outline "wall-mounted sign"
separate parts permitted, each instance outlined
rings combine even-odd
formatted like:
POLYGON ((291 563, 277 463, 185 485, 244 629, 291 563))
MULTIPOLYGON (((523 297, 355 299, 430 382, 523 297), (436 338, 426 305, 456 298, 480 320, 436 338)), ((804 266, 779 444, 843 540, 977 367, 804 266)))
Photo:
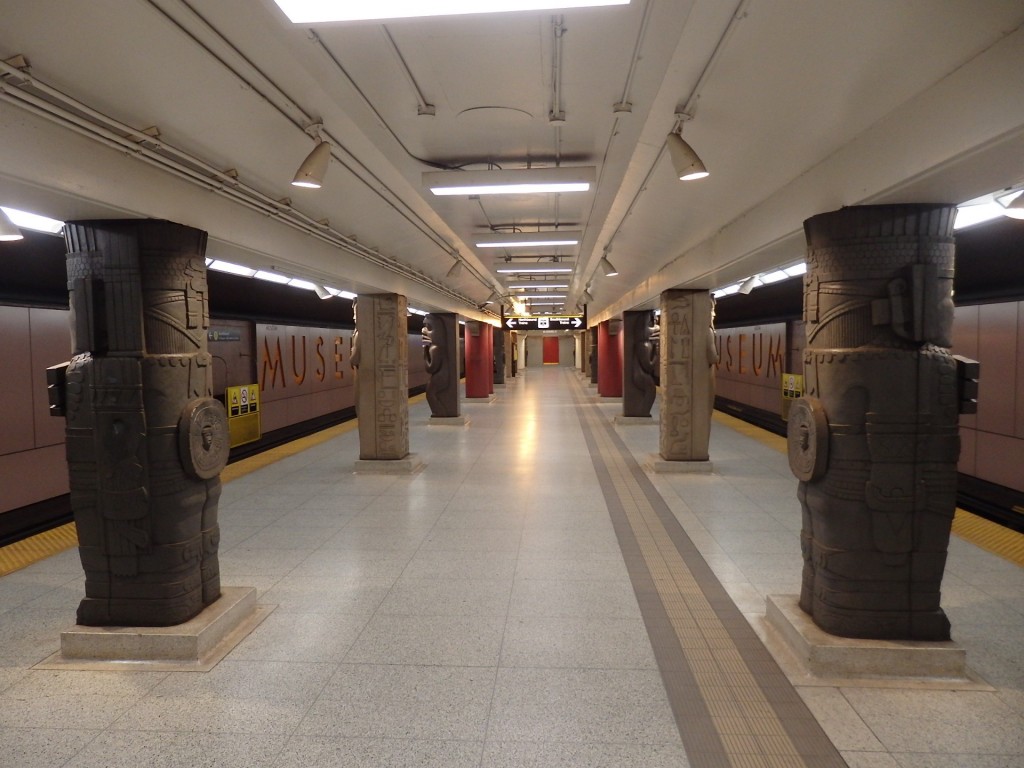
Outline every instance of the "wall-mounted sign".
POLYGON ((227 387, 225 391, 225 406, 228 416, 228 424, 230 439, 230 445, 233 447, 258 440, 261 436, 259 384, 249 384, 247 385, 227 387))

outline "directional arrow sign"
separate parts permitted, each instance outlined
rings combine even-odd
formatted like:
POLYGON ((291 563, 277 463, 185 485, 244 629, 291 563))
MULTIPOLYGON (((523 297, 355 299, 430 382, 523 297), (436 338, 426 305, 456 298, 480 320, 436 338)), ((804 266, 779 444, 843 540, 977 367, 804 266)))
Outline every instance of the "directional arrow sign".
POLYGON ((585 323, 583 316, 545 316, 523 317, 505 317, 504 324, 507 328, 526 331, 531 330, 545 330, 549 329, 568 330, 580 329, 585 323))

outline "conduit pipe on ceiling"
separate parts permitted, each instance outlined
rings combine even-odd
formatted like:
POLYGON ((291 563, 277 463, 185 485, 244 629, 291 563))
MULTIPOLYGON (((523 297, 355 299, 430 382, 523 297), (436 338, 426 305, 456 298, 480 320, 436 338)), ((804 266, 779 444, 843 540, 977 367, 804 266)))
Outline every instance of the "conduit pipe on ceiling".
MULTIPOLYGON (((159 2, 149 0, 149 4, 181 32, 290 122, 298 127, 309 124, 313 118, 298 106, 298 102, 252 63, 233 43, 225 38, 207 19, 188 3, 183 2, 179 5, 187 9, 193 19, 197 19, 207 33, 212 36, 235 58, 251 69, 260 81, 275 92, 281 103, 270 98, 261 87, 240 72, 237 66, 230 64, 225 56, 215 50, 159 2), (300 115, 298 119, 287 109, 285 104, 299 110, 300 115)), ((335 160, 436 245, 451 256, 451 248, 443 236, 437 232, 413 209, 381 179, 356 157, 335 137, 325 133, 333 148, 344 151, 350 160, 372 179, 373 183, 367 181, 341 158, 335 156, 335 160), (382 190, 386 190, 393 200, 384 195, 382 190)), ((413 155, 336 58, 311 28, 308 32, 309 37, 330 60, 406 154, 419 162, 436 167, 444 167, 413 155)), ((476 280, 486 287, 489 281, 468 263, 467 268, 476 280)), ((413 78, 411 82, 426 107, 425 100, 413 78)), ((412 79, 412 72, 406 67, 406 75, 412 79)), ((396 52, 404 66, 404 61, 396 48, 396 52)))
POLYGON ((172 146, 130 126, 123 124, 48 86, 37 79, 0 61, 0 100, 5 101, 104 145, 130 154, 162 170, 205 189, 214 191, 257 212, 277 218, 292 227, 381 267, 468 306, 477 306, 471 298, 454 291, 425 274, 339 233, 291 207, 241 182, 236 178, 172 146), (29 85, 48 96, 52 101, 34 95, 24 89, 29 85), (16 79, 20 82, 12 87, 3 77, 16 79), (72 112, 53 101, 60 101, 76 111, 72 112))

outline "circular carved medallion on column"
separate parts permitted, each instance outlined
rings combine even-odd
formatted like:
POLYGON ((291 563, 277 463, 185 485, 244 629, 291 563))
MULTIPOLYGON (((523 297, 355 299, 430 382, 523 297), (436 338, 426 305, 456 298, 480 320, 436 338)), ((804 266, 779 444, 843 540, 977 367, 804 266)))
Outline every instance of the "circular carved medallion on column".
POLYGON ((787 434, 789 464, 792 472, 798 479, 807 482, 820 478, 825 473, 828 459, 828 441, 829 429, 824 407, 816 397, 801 397, 792 403, 788 419, 787 434))
POLYGON ((179 419, 178 429, 180 458, 187 473, 199 479, 210 479, 218 475, 226 465, 230 448, 230 442, 226 412, 222 404, 213 398, 196 398, 186 404, 179 419))

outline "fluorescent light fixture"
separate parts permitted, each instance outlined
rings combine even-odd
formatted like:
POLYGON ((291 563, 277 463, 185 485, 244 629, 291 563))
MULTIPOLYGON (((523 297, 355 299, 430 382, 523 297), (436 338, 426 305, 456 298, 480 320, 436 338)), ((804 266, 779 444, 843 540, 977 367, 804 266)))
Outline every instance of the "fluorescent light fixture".
POLYGON ((259 279, 281 284, 288 284, 291 278, 277 273, 260 270, 254 273, 253 277, 259 279))
POLYGON ((537 281, 529 283, 511 285, 507 286, 510 290, 531 290, 535 289, 539 290, 548 289, 565 289, 570 286, 568 284, 558 283, 548 283, 541 281, 537 281))
POLYGON ((498 268, 495 272, 503 274, 564 274, 573 272, 573 268, 569 267, 511 267, 507 268, 498 268))
POLYGON ((603 256, 600 261, 600 268, 602 269, 604 276, 609 277, 617 276, 619 273, 617 269, 611 263, 607 256, 603 256))
POLYGON ((490 13, 623 5, 628 4, 630 0, 486 0, 434 0, 430 3, 423 0, 376 0, 371 3, 360 0, 274 0, 290 21, 297 24, 354 21, 383 20, 387 19, 455 15, 474 13, 490 13))
POLYGON ((411 307, 408 307, 408 313, 421 316, 425 316, 428 312, 423 310, 411 307))
POLYGON ((532 306, 555 306, 564 305, 565 301, 531 301, 530 304, 532 306))
POLYGON ((318 188, 322 187, 323 182, 331 155, 331 147, 328 142, 321 140, 303 161, 291 183, 295 186, 309 188, 318 188))
POLYGON ((679 133, 670 133, 667 138, 667 145, 672 163, 677 176, 681 180, 694 180, 707 177, 709 173, 700 158, 688 143, 682 137, 679 133))
POLYGON ((19 228, 13 223, 4 209, 0 208, 0 241, 9 242, 22 240, 24 237, 19 228))
POLYGON ((789 275, 783 270, 777 270, 760 275, 759 278, 762 284, 769 284, 788 279, 789 275))
POLYGON ((290 286, 307 290, 316 290, 317 286, 312 282, 296 278, 293 278, 287 282, 290 286))
POLYGON ((529 301, 537 304, 536 299, 546 299, 550 298, 553 299, 557 298, 562 299, 568 297, 564 294, 539 293, 541 294, 529 295, 522 294, 516 297, 520 299, 529 301))
POLYGON ((247 277, 253 277, 257 270, 251 268, 220 260, 213 260, 208 265, 209 269, 247 277))
POLYGON ((789 277, 793 277, 805 274, 807 270, 806 262, 799 262, 799 263, 783 269, 789 277))
POLYGON ((64 226, 64 222, 44 216, 5 206, 0 209, 17 228, 26 229, 52 234, 59 234, 64 226))
POLYGON ((740 289, 740 283, 735 283, 713 292, 714 298, 719 298, 737 293, 740 289))
POLYGON ((340 290, 337 295, 342 298, 352 300, 357 298, 357 294, 352 292, 340 290))
POLYGON ((506 194, 533 194, 588 191, 596 180, 595 167, 554 167, 548 168, 500 170, 452 171, 427 172, 422 175, 423 185, 439 196, 506 194))
POLYGON ((505 233, 497 233, 475 236, 474 241, 477 247, 486 248, 522 248, 578 245, 582 236, 582 232, 578 230, 548 230, 550 231, 505 233))

